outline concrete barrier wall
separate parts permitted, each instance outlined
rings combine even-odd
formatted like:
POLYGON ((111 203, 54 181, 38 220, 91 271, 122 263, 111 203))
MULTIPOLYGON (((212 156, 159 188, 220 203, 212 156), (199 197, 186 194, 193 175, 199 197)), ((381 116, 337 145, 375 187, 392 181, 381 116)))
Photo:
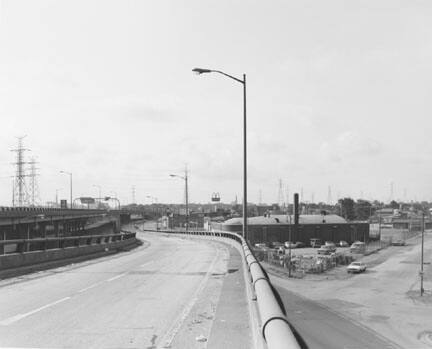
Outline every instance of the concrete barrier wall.
POLYGON ((106 249, 115 250, 129 247, 137 243, 137 238, 131 238, 129 239, 103 244, 85 245, 85 246, 61 248, 42 251, 34 251, 23 253, 18 253, 3 255, 0 256, 0 271, 8 269, 37 265, 38 264, 65 259, 89 255, 105 251, 106 249))

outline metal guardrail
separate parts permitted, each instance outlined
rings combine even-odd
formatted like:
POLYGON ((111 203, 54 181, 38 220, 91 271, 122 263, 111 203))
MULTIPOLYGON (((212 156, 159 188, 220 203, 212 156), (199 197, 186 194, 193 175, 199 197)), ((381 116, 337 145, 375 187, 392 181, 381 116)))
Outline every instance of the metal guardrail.
POLYGON ((283 310, 276 297, 269 279, 263 268, 255 257, 247 242, 240 235, 233 233, 218 231, 188 231, 154 230, 144 230, 154 232, 216 237, 227 238, 234 240, 242 245, 243 256, 245 259, 249 270, 251 282, 256 295, 256 299, 262 324, 262 335, 269 349, 300 349, 300 346, 290 327, 283 310))
POLYGON ((136 233, 134 232, 123 231, 119 234, 84 235, 61 237, 51 237, 27 239, 22 239, 0 240, 0 247, 4 256, 5 252, 4 246, 9 245, 16 245, 16 252, 21 253, 32 251, 48 250, 58 248, 66 248, 66 241, 73 241, 71 248, 74 247, 85 246, 95 244, 103 244, 130 239, 136 237, 136 233), (49 245, 53 242, 58 242, 58 246, 52 247, 49 245), (37 248, 32 249, 32 246, 37 248))
POLYGON ((109 210, 89 209, 73 209, 38 207, 8 207, 0 206, 0 218, 22 218, 26 217, 53 216, 69 216, 92 215, 99 215, 106 214, 109 210))

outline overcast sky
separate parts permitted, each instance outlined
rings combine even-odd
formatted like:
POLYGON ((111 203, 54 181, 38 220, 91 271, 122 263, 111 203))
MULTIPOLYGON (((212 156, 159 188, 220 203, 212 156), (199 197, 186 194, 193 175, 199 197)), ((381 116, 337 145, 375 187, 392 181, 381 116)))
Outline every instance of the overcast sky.
POLYGON ((209 202, 212 192, 220 192, 222 201, 231 202, 242 193, 242 85, 217 74, 196 76, 190 70, 195 67, 219 69, 236 76, 247 74, 248 101, 249 201, 258 202, 260 189, 264 203, 277 202, 280 178, 291 194, 303 188, 304 200, 326 201, 330 185, 334 202, 339 195, 389 200, 390 182, 394 182, 394 199, 432 199, 432 111, 431 84, 432 78, 432 2, 411 0, 329 1, 202 1, 38 1, 2 0, 0 10, 0 205, 11 205, 14 152, 18 136, 25 135, 26 157, 35 156, 39 162, 39 183, 42 202, 55 200, 55 190, 61 188, 60 197, 69 198, 69 180, 59 170, 72 171, 74 178, 74 196, 97 196, 99 184, 104 195, 117 193, 123 204, 132 201, 131 187, 136 186, 136 202, 150 202, 148 195, 157 197, 160 202, 183 202, 183 180, 168 177, 171 172, 181 174, 186 162, 190 169, 190 197, 193 202, 209 202))

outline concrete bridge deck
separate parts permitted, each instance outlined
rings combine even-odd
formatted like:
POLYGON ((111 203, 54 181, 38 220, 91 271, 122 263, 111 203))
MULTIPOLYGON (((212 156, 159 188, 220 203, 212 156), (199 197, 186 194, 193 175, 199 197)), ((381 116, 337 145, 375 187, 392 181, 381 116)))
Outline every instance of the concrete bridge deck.
POLYGON ((0 282, 0 348, 34 347, 79 348, 190 348, 217 347, 228 338, 217 335, 212 338, 212 329, 218 333, 224 333, 224 329, 232 328, 229 340, 238 344, 235 348, 251 348, 251 336, 243 278, 231 279, 243 271, 229 263, 230 258, 229 247, 213 241, 198 241, 186 238, 166 237, 160 234, 146 234, 141 236, 145 242, 143 246, 131 251, 91 261, 0 282), (232 297, 238 298, 234 303, 232 297))

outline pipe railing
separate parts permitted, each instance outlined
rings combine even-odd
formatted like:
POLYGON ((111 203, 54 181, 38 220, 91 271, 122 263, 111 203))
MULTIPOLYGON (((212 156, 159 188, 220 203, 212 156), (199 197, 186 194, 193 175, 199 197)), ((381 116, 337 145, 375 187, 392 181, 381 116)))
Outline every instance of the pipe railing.
POLYGON ((261 328, 261 333, 269 349, 299 349, 300 346, 292 331, 281 305, 278 301, 270 281, 264 270, 254 255, 248 244, 241 235, 234 233, 219 231, 190 231, 158 230, 149 230, 145 229, 144 231, 149 231, 163 233, 181 234, 227 238, 234 240, 242 245, 243 258, 245 258, 248 268, 249 276, 255 292, 259 313, 262 325, 261 328))
POLYGON ((0 240, 0 247, 4 256, 5 252, 5 246, 10 245, 16 245, 16 251, 10 253, 23 253, 33 251, 48 250, 57 248, 74 247, 85 246, 95 244, 104 244, 112 242, 121 241, 136 238, 136 233, 134 232, 123 231, 119 234, 108 234, 88 235, 68 236, 48 237, 44 237, 28 239, 20 239, 0 240), (66 243, 69 242, 72 241, 71 247, 66 243), (54 242, 59 244, 49 244, 54 242))

